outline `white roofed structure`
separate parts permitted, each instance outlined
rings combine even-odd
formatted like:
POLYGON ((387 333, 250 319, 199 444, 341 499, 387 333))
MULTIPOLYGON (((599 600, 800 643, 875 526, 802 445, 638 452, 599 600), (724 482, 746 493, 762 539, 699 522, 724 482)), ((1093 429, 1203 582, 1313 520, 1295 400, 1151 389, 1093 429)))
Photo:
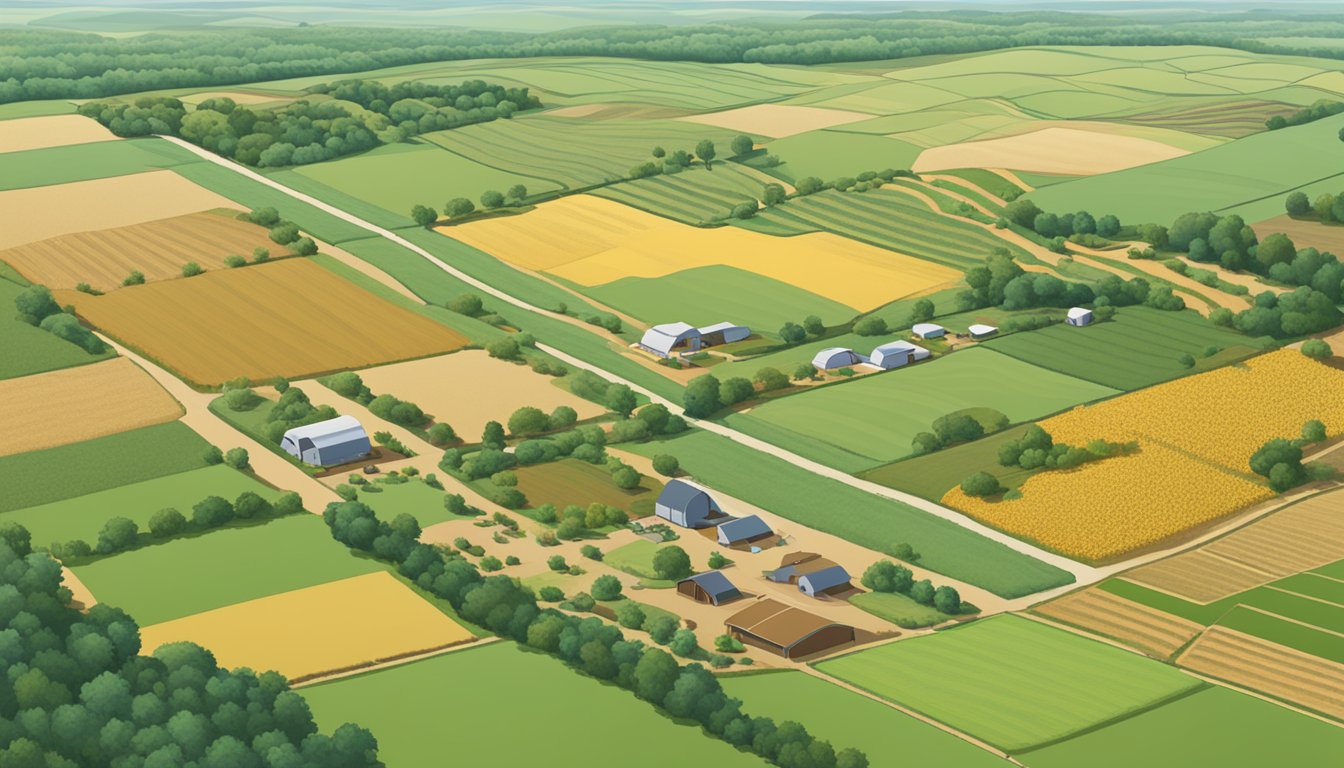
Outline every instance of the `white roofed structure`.
POLYGON ((812 360, 812 365, 816 368, 822 370, 830 370, 861 363, 860 357, 849 348, 839 347, 830 347, 819 351, 812 360))
POLYGON ((912 326, 912 331, 914 335, 922 339, 936 338, 944 336, 946 332, 945 328, 939 325, 931 323, 917 323, 912 326))
POLYGON ((293 428, 285 432, 280 444, 282 449, 306 463, 321 466, 330 466, 354 461, 368 455, 372 449, 368 436, 361 424, 353 416, 343 415, 335 418, 308 425, 293 428))
POLYGON ((699 328, 695 327, 683 322, 678 322, 651 326, 642 336, 639 346, 645 350, 661 357, 669 357, 676 353, 697 351, 703 347, 735 342, 748 338, 751 333, 750 328, 729 322, 723 322, 699 328))
POLYGON ((1074 326, 1086 326, 1093 320, 1093 312, 1089 309, 1078 307, 1073 307, 1068 310, 1066 320, 1066 324, 1074 326))
POLYGON ((874 349, 868 360, 869 365, 886 370, 900 367, 908 363, 928 358, 931 354, 928 350, 908 342, 899 340, 880 345, 874 349))
POLYGON ((969 326, 968 331, 972 338, 982 338, 986 336, 992 335, 998 332, 998 327, 982 324, 973 324, 969 326))

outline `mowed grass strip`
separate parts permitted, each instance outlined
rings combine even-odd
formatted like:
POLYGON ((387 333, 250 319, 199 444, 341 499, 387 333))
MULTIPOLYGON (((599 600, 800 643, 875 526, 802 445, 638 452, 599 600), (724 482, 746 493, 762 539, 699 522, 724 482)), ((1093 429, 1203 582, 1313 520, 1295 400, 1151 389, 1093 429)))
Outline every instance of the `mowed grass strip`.
POLYGON ((303 513, 255 525, 218 529, 204 534, 106 557, 73 570, 98 600, 126 609, 143 627, 217 608, 383 569, 376 561, 355 557, 345 546, 333 540, 319 516, 303 513))
POLYGON ((116 353, 110 347, 100 354, 90 354, 80 347, 18 319, 15 313, 7 310, 14 306, 14 299, 24 287, 0 276, 0 306, 6 310, 0 313, 0 362, 0 380, 87 364, 114 357, 116 353))
POLYGON ((166 643, 191 641, 210 649, 221 666, 277 671, 292 680, 473 640, 473 634, 386 572, 381 571, 251 600, 142 628, 142 652, 148 654, 166 643))
POLYGON ((210 272, 197 277, 135 286, 97 297, 71 291, 57 291, 61 303, 72 303, 83 318, 199 385, 213 385, 241 375, 257 381, 278 376, 294 378, 452 351, 468 344, 465 337, 438 323, 381 299, 307 260, 291 259, 239 269, 210 272))
POLYGON ((1047 742, 1154 705, 1205 684, 1156 661, 1017 616, 1001 615, 925 637, 894 643, 819 663, 820 670, 948 724, 1011 752, 1047 742))
POLYGON ((559 461, 519 467, 514 470, 518 478, 518 487, 528 499, 528 506, 535 507, 548 502, 562 510, 569 505, 577 505, 585 508, 592 503, 614 506, 631 513, 635 517, 652 513, 654 501, 664 485, 654 478, 642 475, 640 485, 634 489, 626 490, 616 486, 607 468, 575 459, 563 459, 559 461))
MULTIPOLYGON (((135 174, 157 168, 169 168, 197 161, 197 157, 188 151, 156 137, 34 149, 0 154, 0 190, 15 190, 23 188, 34 188, 135 174)), ((59 213, 80 209, 67 204, 59 207, 59 213)))
POLYGON ((184 413, 181 405, 144 371, 128 359, 120 357, 93 364, 0 381, 0 423, 5 427, 0 433, 0 456, 12 455, 66 444, 175 420, 184 413))
POLYGON ((432 736, 443 732, 444 691, 470 691, 471 704, 454 709, 452 730, 472 737, 451 739, 454 759, 466 765, 546 765, 555 768, 584 768, 594 765, 594 753, 636 755, 641 768, 684 768, 687 764, 732 768, 766 765, 762 760, 701 733, 699 729, 679 725, 626 692, 577 673, 558 660, 523 650, 509 642, 498 642, 303 689, 303 694, 321 728, 327 731, 347 722, 360 722, 378 738, 380 760, 391 766, 433 765, 442 760, 446 741, 432 736), (604 723, 600 746, 589 740, 573 739, 573 734, 590 726, 594 719, 604 723), (507 680, 529 680, 526 696, 516 686, 501 683, 507 680), (520 724, 526 724, 525 737, 520 737, 520 724))

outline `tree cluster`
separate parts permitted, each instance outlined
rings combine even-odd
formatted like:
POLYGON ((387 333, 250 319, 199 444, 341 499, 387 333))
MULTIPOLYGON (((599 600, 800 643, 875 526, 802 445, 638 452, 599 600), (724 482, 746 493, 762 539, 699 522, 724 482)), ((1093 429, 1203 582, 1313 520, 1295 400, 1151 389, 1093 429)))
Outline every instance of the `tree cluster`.
POLYGON ((1344 317, 1327 294, 1312 287, 1303 286, 1289 292, 1278 294, 1268 291, 1255 295, 1252 308, 1234 314, 1223 307, 1210 313, 1210 319, 1217 324, 1234 327, 1238 330, 1252 336, 1270 336, 1276 338, 1286 338, 1318 332, 1338 326, 1344 317))
POLYGON ((1054 442, 1053 437, 1042 427, 1033 424, 1027 428, 1022 437, 1003 444, 998 451, 998 461, 1001 466, 1032 470, 1041 468, 1050 469, 1070 469, 1085 463, 1136 451, 1138 447, 1136 442, 1116 443, 1098 439, 1083 447, 1054 442))
POLYGON ((39 328, 80 347, 90 354, 100 354, 106 351, 107 347, 94 333, 85 327, 70 313, 60 307, 55 300, 51 292, 46 286, 35 284, 23 289, 16 294, 14 300, 19 320, 39 328))
POLYGON ((1115 215, 1107 214, 1098 217, 1086 211, 1058 214, 1042 211, 1031 199, 1017 199, 1005 206, 1002 216, 1004 220, 1033 231, 1046 238, 1068 238, 1093 235, 1108 239, 1116 236, 1121 228, 1121 222, 1115 215))
POLYGON ((930 580, 926 579, 915 581, 910 568, 885 560, 874 562, 866 569, 860 580, 862 585, 875 592, 905 594, 920 604, 935 607, 939 612, 950 615, 955 615, 962 612, 962 603, 958 591, 952 586, 940 586, 935 588, 930 580))
MULTIPOLYGON (((1165 310, 1184 309, 1184 300, 1173 294, 1168 286, 1151 287, 1147 280, 1138 277, 1127 280, 1108 274, 1093 285, 1067 282, 1047 273, 1026 272, 1003 249, 997 249, 986 258, 984 265, 970 268, 964 273, 968 289, 957 296, 958 308, 962 311, 994 306, 1017 310, 1045 307, 1059 308, 1087 305, 1098 307, 1119 307, 1139 304, 1165 310)), ((1105 319, 1113 309, 1098 313, 1105 319)))
POLYGON ((559 539, 570 540, 582 538, 591 531, 614 526, 623 526, 629 522, 629 516, 624 510, 610 505, 594 502, 585 507, 577 505, 568 505, 561 509, 557 509, 554 504, 546 503, 538 506, 531 514, 540 522, 556 526, 555 533, 559 539))
POLYGON ((959 411, 939 417, 931 424, 932 431, 917 433, 912 441, 912 447, 915 455, 921 455, 937 451, 947 446, 976 440, 990 433, 1000 431, 1008 426, 1008 418, 1000 412, 988 429, 975 417, 967 413, 959 411))
POLYGON ((1289 194, 1285 200, 1285 208, 1287 213, 1296 218, 1314 218, 1323 223, 1335 224, 1344 223, 1344 194, 1324 193, 1318 195, 1314 201, 1307 198, 1306 194, 1299 190, 1289 194))
POLYGON ((265 424, 262 429, 263 436, 272 443, 278 444, 286 431, 293 428, 307 425, 334 418, 338 415, 335 410, 329 406, 314 406, 304 392, 299 387, 290 387, 285 390, 267 415, 265 424))
POLYGON ((1266 478, 1273 489, 1278 492, 1283 492, 1313 479, 1314 465, 1303 465, 1304 450, 1306 446, 1324 441, 1328 436, 1324 423, 1319 420, 1310 420, 1303 425, 1300 438, 1296 439, 1275 438, 1268 441, 1251 456, 1249 464, 1252 471, 1266 478))
POLYGON ((1287 115, 1274 115, 1265 121, 1266 129, 1275 130, 1309 123, 1344 112, 1344 102, 1333 100, 1322 99, 1287 115))
POLYGON ((607 381, 591 371, 580 371, 570 380, 570 390, 574 395, 599 404, 622 416, 629 416, 638 403, 634 393, 627 385, 607 381))

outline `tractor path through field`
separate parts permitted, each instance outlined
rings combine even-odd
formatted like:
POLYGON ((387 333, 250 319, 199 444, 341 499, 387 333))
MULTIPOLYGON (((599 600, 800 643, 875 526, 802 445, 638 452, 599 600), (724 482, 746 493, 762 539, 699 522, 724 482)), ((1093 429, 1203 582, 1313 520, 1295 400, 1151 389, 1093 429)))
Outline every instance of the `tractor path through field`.
POLYGON ((302 497, 305 509, 319 515, 328 503, 340 501, 339 497, 300 469, 274 453, 268 448, 225 422, 209 410, 209 404, 218 395, 198 392, 166 370, 106 336, 99 333, 100 338, 120 354, 140 366, 182 405, 186 412, 179 420, 213 445, 225 450, 235 447, 247 449, 252 470, 258 477, 274 487, 298 493, 302 497))
MULTIPOLYGON (((840 482, 865 492, 897 501, 953 523, 1016 551, 1069 572, 1080 583, 1092 583, 1103 576, 1097 569, 1043 549, 977 522, 956 511, 920 497, 857 478, 712 421, 687 419, 699 427, 790 463, 804 471, 840 482)), ((565 320, 586 328, 581 321, 527 303, 452 266, 393 232, 373 224, 321 200, 294 190, 269 178, 176 137, 164 136, 163 138, 211 162, 270 187, 346 221, 383 237, 419 255, 446 272, 490 296, 527 311, 565 320)), ((680 411, 679 405, 645 388, 553 347, 539 343, 538 348, 574 367, 592 371, 648 397, 650 401, 680 411)))

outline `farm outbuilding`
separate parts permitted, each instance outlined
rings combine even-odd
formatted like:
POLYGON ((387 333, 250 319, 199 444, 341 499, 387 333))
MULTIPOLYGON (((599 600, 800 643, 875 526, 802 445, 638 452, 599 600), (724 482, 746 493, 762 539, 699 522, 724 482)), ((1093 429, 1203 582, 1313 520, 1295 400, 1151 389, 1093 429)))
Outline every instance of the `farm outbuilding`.
POLYGON ((769 526, 757 514, 725 522, 718 526, 717 535, 718 543, 727 546, 749 543, 774 534, 769 526))
POLYGON ((946 333, 946 329, 939 325, 931 323, 917 323, 912 326, 912 333, 917 337, 923 339, 929 339, 943 337, 946 333))
POLYGON ((695 352, 703 348, 747 339, 751 333, 748 327, 725 322, 698 328, 682 322, 651 326, 643 335, 639 344, 642 349, 662 357, 669 357, 677 353, 695 352))
POLYGON ((751 332, 748 327, 726 322, 719 323, 697 329, 700 333, 702 346, 714 346, 743 340, 749 337, 751 332))
POLYGON ((780 583, 796 584, 802 576, 834 566, 834 562, 816 553, 799 551, 786 554, 781 558, 780 566, 766 575, 769 580, 780 583))
POLYGON ((973 339, 980 339, 994 334, 998 332, 998 327, 983 324, 973 324, 968 327, 968 332, 973 339))
POLYGON ((835 347, 821 349, 812 360, 812 365, 819 370, 831 370, 857 364, 862 360, 851 348, 835 347))
POLYGON ((911 362, 928 358, 931 354, 928 350, 908 342, 902 341, 895 341, 877 346, 868 360, 869 364, 880 369, 888 370, 903 366, 911 362))
POLYGON ((372 449, 369 437, 360 423, 353 416, 343 415, 335 418, 291 429, 285 432, 281 441, 281 448, 288 453, 306 463, 321 466, 332 466, 354 461, 368 455, 372 449))
POLYGON ((710 496, 703 490, 683 481, 674 479, 667 483, 656 501, 655 512, 657 516, 677 525, 690 528, 700 528, 712 525, 709 519, 720 511, 710 496))
POLYGON ((1092 310, 1079 307, 1073 307, 1068 310, 1066 318, 1066 324, 1073 326, 1085 326, 1091 323, 1093 316, 1092 310))
POLYGON ((790 659, 809 656, 832 649, 856 639, 855 629, 851 626, 836 623, 811 613, 767 598, 759 600, 725 620, 729 634, 743 643, 790 659))
POLYGON ((708 603, 716 606, 743 597, 740 591, 722 572, 715 570, 711 570, 703 573, 697 574, 677 582, 677 593, 702 603, 708 603))
POLYGON ((810 573, 803 574, 798 578, 797 583, 800 591, 811 597, 815 597, 833 590, 850 587, 850 575, 841 565, 832 565, 810 573))

